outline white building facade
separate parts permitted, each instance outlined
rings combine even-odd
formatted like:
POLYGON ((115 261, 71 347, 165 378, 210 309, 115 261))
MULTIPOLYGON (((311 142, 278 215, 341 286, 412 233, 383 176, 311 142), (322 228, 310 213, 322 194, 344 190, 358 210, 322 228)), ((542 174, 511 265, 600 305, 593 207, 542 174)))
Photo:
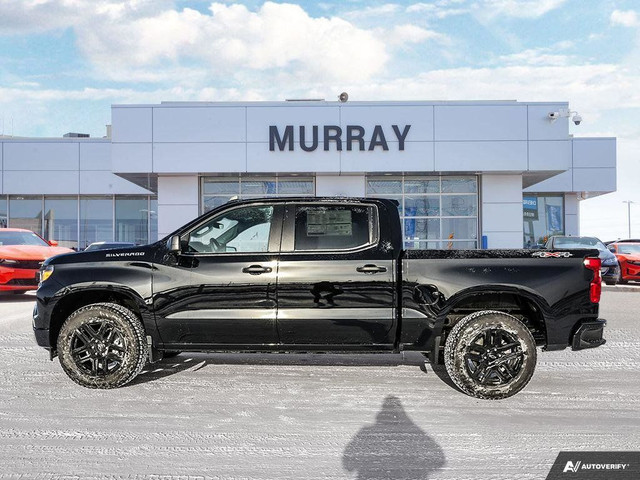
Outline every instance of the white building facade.
POLYGON ((398 199, 406 248, 518 248, 540 244, 548 234, 579 234, 579 201, 616 190, 616 138, 574 138, 568 134, 571 117, 549 118, 551 112, 569 112, 567 103, 479 102, 353 102, 297 101, 293 102, 173 103, 112 106, 112 138, 15 139, 1 137, 2 190, 0 194, 0 221, 9 226, 29 228, 64 245, 82 248, 93 241, 110 240, 143 243, 161 238, 189 220, 235 197, 292 196, 372 196, 398 199))

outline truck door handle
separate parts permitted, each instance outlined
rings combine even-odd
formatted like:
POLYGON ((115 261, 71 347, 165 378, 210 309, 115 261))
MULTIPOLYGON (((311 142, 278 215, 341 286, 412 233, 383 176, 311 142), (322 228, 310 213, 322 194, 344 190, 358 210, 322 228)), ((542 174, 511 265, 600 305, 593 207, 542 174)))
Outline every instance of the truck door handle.
POLYGON ((270 273, 272 272, 272 268, 268 267, 264 267, 260 265, 252 265, 242 269, 242 273, 247 273, 253 275, 259 275, 263 273, 270 273))
POLYGON ((386 267, 382 267, 372 264, 366 264, 366 265, 359 267, 356 268, 356 272, 368 274, 382 273, 387 271, 386 267))

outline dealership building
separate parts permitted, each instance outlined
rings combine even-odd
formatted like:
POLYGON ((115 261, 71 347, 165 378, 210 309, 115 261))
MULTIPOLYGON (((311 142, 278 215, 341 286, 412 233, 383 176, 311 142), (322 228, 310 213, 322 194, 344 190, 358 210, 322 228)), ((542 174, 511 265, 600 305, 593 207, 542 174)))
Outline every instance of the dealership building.
POLYGON ((72 133, 60 138, 0 137, 0 225, 30 229, 62 245, 81 249, 94 241, 121 241, 144 243, 161 238, 191 219, 236 197, 337 196, 382 197, 398 199, 406 248, 518 248, 536 245, 552 234, 579 235, 579 201, 616 190, 616 139, 571 136, 568 128, 580 118, 563 102, 474 101, 336 102, 306 100, 278 102, 165 102, 158 104, 112 106, 111 125, 105 138, 90 138, 72 133))

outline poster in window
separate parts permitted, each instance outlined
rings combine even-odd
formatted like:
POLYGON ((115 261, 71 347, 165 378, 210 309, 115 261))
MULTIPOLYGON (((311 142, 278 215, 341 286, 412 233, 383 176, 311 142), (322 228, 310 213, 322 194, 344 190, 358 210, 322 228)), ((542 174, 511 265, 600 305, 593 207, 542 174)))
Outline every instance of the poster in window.
POLYGON ((563 231, 562 210, 561 206, 551 205, 546 205, 547 227, 548 231, 554 233, 561 232, 563 231))

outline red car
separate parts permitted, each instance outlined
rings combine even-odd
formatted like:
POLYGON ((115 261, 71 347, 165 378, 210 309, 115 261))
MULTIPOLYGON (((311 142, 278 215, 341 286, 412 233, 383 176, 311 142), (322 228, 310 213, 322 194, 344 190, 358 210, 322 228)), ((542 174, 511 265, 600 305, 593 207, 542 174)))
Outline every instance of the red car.
POLYGON ((620 279, 618 283, 626 283, 631 280, 634 281, 640 281, 640 243, 621 242, 609 244, 609 248, 617 257, 620 267, 620 279))
POLYGON ((58 247, 55 241, 48 242, 32 231, 22 229, 2 228, 0 232, 0 292, 11 291, 17 293, 23 293, 30 290, 36 290, 38 285, 37 274, 43 261, 48 258, 59 254, 73 252, 73 250, 62 247, 58 247))

